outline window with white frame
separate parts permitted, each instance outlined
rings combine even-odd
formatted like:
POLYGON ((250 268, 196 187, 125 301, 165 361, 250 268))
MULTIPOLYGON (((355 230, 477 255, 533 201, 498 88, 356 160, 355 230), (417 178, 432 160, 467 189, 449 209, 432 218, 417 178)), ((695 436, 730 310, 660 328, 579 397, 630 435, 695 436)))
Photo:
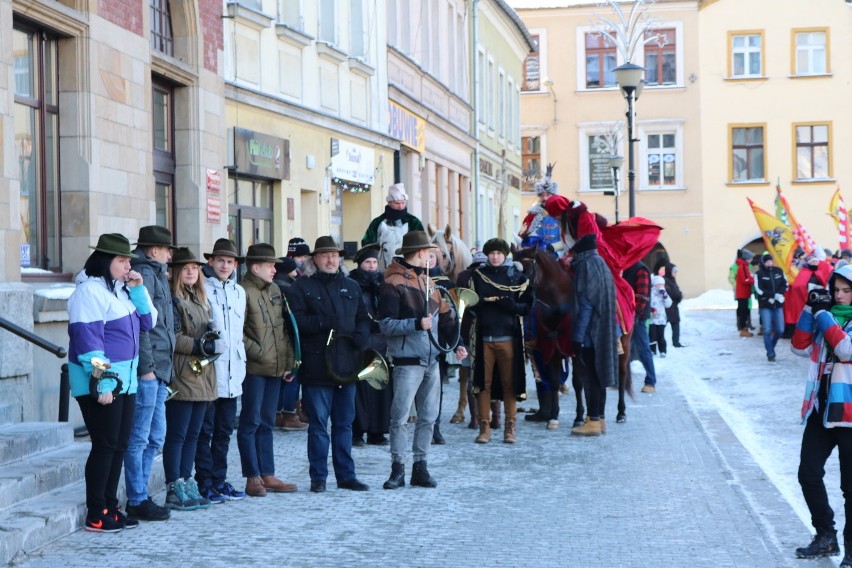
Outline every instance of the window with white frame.
POLYGON ((467 80, 466 65, 468 58, 465 39, 466 33, 463 14, 457 12, 456 17, 457 22, 456 31, 456 48, 459 58, 456 68, 457 77, 456 81, 457 85, 457 92, 464 100, 468 100, 467 80))
MULTIPOLYGON (((441 76, 441 51, 442 41, 432 41, 432 67, 431 71, 434 76, 440 78, 441 76)), ((432 14, 431 27, 430 31, 433 36, 437 38, 440 34, 441 27, 440 12, 442 7, 441 3, 435 2, 432 7, 432 14)))
POLYGON ((319 0, 319 30, 318 37, 319 41, 334 45, 337 43, 336 0, 319 0))
POLYGON ((301 0, 279 0, 279 22, 283 23, 292 28, 299 31, 304 31, 304 20, 302 16, 302 11, 301 0))
POLYGON ((367 42, 365 26, 364 0, 349 0, 350 12, 350 41, 349 56, 366 60, 367 49, 366 48, 367 42))
POLYGON ((430 24, 430 3, 426 2, 422 2, 420 6, 420 16, 419 27, 421 35, 421 44, 420 63, 423 70, 431 71, 431 36, 429 28, 430 24))
MULTIPOLYGON (((398 42, 398 37, 397 32, 399 28, 398 17, 398 6, 397 4, 398 0, 387 0, 387 41, 389 46, 396 47, 398 42)), ((405 4, 407 0, 403 0, 405 4)))
POLYGON ((516 121, 516 125, 514 131, 514 137, 516 149, 516 153, 520 153, 521 134, 520 127, 520 97, 521 93, 520 88, 516 86, 514 92, 515 105, 516 121))
POLYGON ((650 42, 644 44, 645 73, 644 77, 646 84, 650 86, 659 85, 673 85, 677 83, 677 46, 676 30, 672 28, 657 28, 646 32, 645 36, 650 42))
POLYGON ((830 157, 830 139, 831 127, 830 123, 822 123, 818 124, 794 124, 795 132, 796 156, 796 180, 827 179, 831 178, 830 157))
POLYGON ((639 123, 640 154, 642 158, 639 167, 639 189, 681 189, 685 188, 683 160, 683 121, 654 121, 649 123, 639 123))
POLYGON ((522 154, 522 191, 534 192, 534 184, 540 180, 542 171, 541 148, 541 136, 525 136, 521 138, 522 154))
POLYGON ((524 76, 523 91, 539 91, 541 88, 541 65, 539 48, 540 42, 540 36, 536 34, 532 36, 534 49, 526 57, 523 68, 524 76))
POLYGON ((455 12, 451 9, 447 9, 447 40, 446 38, 448 70, 447 68, 447 84, 452 92, 457 92, 456 73, 456 66, 460 64, 456 56, 456 48, 455 41, 456 37, 455 28, 455 12))
POLYGON ((505 139, 506 135, 506 81, 505 72, 500 68, 498 75, 497 95, 498 99, 497 106, 497 125, 498 137, 501 139, 505 139))
POLYGON ((505 96, 507 104, 507 126, 506 141, 510 147, 514 146, 515 140, 515 135, 516 121, 518 113, 515 104, 515 90, 513 78, 508 77, 507 82, 507 87, 505 96))
POLYGON ((487 120, 486 113, 486 96, 487 86, 485 81, 487 70, 485 52, 480 48, 477 53, 478 88, 476 94, 477 100, 476 100, 478 111, 478 120, 480 124, 485 125, 487 120))
POLYGON ((600 123, 580 125, 580 191, 608 191, 613 189, 614 182, 612 170, 609 164, 609 158, 615 154, 621 154, 620 123, 607 126, 600 123))
POLYGON ((736 78, 759 77, 763 76, 763 31, 754 32, 730 32, 730 68, 729 77, 736 78))
POLYGON ((495 93, 496 87, 494 83, 496 82, 495 64, 493 59, 489 56, 487 67, 486 80, 482 83, 482 88, 486 90, 487 96, 487 106, 485 110, 488 116, 488 126, 490 130, 494 130, 496 122, 495 118, 496 112, 495 93))
POLYGON ((829 73, 828 56, 828 29, 793 30, 795 45, 794 75, 821 75, 829 73))

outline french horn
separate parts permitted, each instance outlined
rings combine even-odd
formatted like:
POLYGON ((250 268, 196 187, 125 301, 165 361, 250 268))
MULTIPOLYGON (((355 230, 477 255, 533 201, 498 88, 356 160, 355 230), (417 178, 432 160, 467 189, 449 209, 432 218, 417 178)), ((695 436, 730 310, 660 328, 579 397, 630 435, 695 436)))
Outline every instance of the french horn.
POLYGON ((337 333, 331 329, 326 344, 325 367, 330 378, 337 384, 350 384, 359 381, 364 381, 372 387, 378 390, 384 389, 389 381, 390 373, 388 365, 384 358, 375 350, 369 348, 360 352, 361 361, 358 370, 348 374, 342 374, 335 370, 329 358, 330 346, 337 341, 347 341, 354 343, 352 336, 337 333))

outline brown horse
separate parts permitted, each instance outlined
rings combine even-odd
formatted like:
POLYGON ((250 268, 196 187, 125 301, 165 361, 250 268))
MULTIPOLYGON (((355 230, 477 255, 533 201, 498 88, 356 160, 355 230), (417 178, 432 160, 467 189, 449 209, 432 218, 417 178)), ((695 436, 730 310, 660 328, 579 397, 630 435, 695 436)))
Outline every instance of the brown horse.
MULTIPOLYGON (((563 359, 572 355, 570 327, 570 320, 565 316, 560 314, 559 306, 570 303, 572 295, 572 284, 570 275, 551 254, 541 249, 527 248, 514 251, 513 258, 521 262, 536 294, 536 308, 540 316, 540 328, 546 332, 544 338, 537 341, 534 349, 538 350, 551 370, 550 377, 559 377, 563 359)), ((633 399, 632 380, 629 364, 632 329, 630 334, 623 334, 620 339, 623 353, 619 355, 618 408, 617 423, 626 422, 625 392, 633 399)), ((585 418, 585 410, 582 385, 572 373, 572 384, 575 390, 576 400, 576 411, 574 426, 581 426, 585 418)))
POLYGON ((467 268, 472 262, 473 258, 469 248, 462 239, 455 235, 451 227, 448 224, 443 231, 439 231, 429 223, 426 228, 426 230, 431 242, 438 246, 441 253, 438 258, 442 274, 447 276, 454 282, 456 282, 459 274, 467 268))

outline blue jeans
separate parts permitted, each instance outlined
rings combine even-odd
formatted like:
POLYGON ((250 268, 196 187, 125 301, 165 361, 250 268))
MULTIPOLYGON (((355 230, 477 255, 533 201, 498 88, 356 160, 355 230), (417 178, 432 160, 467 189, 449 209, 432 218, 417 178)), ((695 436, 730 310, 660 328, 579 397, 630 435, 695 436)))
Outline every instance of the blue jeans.
POLYGON ((355 415, 355 383, 339 387, 303 386, 303 396, 308 412, 309 422, 307 451, 310 466, 309 471, 311 480, 325 481, 328 475, 328 456, 330 441, 334 473, 338 483, 355 478, 355 465, 351 454, 352 442, 352 425, 355 415), (328 429, 329 417, 331 421, 331 438, 328 429))
POLYGON ((280 377, 275 377, 247 374, 243 384, 242 407, 239 420, 237 439, 241 462, 243 477, 271 476, 275 474, 272 431, 274 426, 281 385, 283 381, 280 377))
POLYGON ((637 358, 642 364, 646 372, 645 385, 656 386, 656 377, 653 357, 650 348, 650 343, 647 326, 648 320, 636 318, 634 321, 633 333, 631 339, 631 358, 637 358))
POLYGON ((166 429, 165 402, 167 396, 166 383, 158 379, 143 380, 139 379, 137 388, 134 417, 127 449, 124 459, 126 490, 128 503, 135 506, 148 499, 148 485, 152 464, 157 452, 164 442, 166 429))
POLYGON ((227 472, 229 444, 236 415, 237 398, 219 398, 208 405, 199 437, 195 458, 196 466, 196 477, 199 487, 219 487, 226 481, 227 472))
POLYGON ((404 463, 408 446, 408 417, 412 402, 414 402, 417 416, 412 447, 415 461, 425 461, 432 441, 434 423, 438 415, 440 400, 440 384, 439 367, 437 361, 426 367, 417 365, 411 366, 394 366, 393 371, 393 399, 391 407, 390 425, 389 430, 392 461, 396 463, 404 463))
POLYGON ((763 329, 763 338, 767 356, 775 356, 775 347, 777 343, 784 331, 784 323, 783 308, 778 307, 776 308, 760 308, 759 311, 760 322, 763 329))
POLYGON ((172 400, 166 404, 167 429, 165 443, 163 449, 163 462, 166 483, 171 483, 180 479, 187 479, 191 477, 194 464, 199 434, 209 402, 205 401, 192 401, 172 400))
POLYGON ((294 412, 296 409, 296 404, 299 399, 300 384, 297 376, 296 378, 289 382, 285 382, 281 388, 279 399, 278 410, 286 412, 294 412))

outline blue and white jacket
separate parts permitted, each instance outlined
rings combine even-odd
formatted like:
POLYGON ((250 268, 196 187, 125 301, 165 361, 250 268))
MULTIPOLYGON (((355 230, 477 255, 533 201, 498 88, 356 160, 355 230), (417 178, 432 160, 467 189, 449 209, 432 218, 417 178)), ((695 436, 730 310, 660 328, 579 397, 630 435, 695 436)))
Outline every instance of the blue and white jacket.
POLYGON ((110 371, 117 372, 122 383, 121 394, 135 394, 137 390, 137 375, 140 335, 153 327, 156 323, 157 313, 145 287, 141 286, 126 288, 123 283, 114 282, 115 291, 111 292, 102 277, 88 277, 81 273, 77 287, 68 300, 69 327, 69 372, 72 396, 76 397, 89 394, 89 378, 93 368, 91 362, 93 357, 103 358, 111 363, 110 371))

